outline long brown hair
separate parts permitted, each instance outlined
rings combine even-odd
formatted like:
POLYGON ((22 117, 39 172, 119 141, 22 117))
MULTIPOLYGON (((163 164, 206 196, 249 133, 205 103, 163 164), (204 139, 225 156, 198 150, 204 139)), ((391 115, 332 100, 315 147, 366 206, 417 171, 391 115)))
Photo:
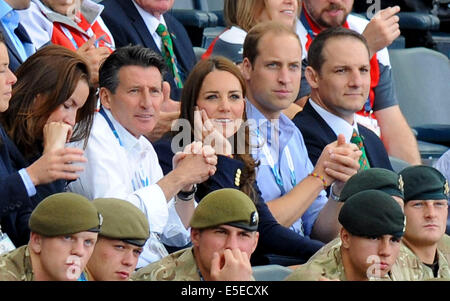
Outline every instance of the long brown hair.
MULTIPOLYGON (((207 75, 215 70, 225 71, 230 73, 236 77, 240 83, 244 98, 246 93, 246 83, 239 68, 231 61, 223 57, 217 56, 208 59, 199 61, 192 70, 184 85, 181 98, 180 120, 188 120, 191 128, 191 136, 194 137, 193 131, 194 125, 194 114, 195 108, 203 82, 207 75)), ((244 110, 243 119, 244 122, 239 131, 245 131, 245 153, 239 153, 236 149, 239 143, 233 143, 235 150, 236 158, 242 161, 245 166, 241 176, 241 182, 240 189, 256 202, 256 194, 253 187, 256 177, 256 169, 257 164, 250 153, 249 130, 245 123, 247 119, 244 110)), ((233 139, 240 135, 235 134, 233 139)))
POLYGON ((73 130, 71 141, 85 140, 86 145, 92 125, 96 104, 95 89, 89 85, 90 77, 87 63, 75 52, 58 45, 50 45, 41 49, 27 59, 16 71, 17 81, 13 88, 9 108, 1 117, 2 123, 6 131, 24 156, 28 160, 40 155, 42 149, 43 135, 43 128, 50 115, 71 96, 80 80, 85 80, 89 86, 89 95, 83 107, 77 111, 76 124, 73 130), (40 101, 36 101, 38 94, 40 101))

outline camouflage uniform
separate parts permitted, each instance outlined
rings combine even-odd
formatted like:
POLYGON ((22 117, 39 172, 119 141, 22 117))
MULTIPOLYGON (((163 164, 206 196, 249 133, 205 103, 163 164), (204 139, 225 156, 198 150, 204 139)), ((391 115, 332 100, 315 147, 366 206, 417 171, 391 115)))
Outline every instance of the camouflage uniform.
MULTIPOLYGON (((393 280, 408 281, 414 280, 421 281, 435 278, 434 277, 433 272, 431 268, 422 263, 418 256, 415 255, 407 246, 402 243, 398 257, 396 261, 391 270, 393 280)), ((437 278, 450 278, 450 269, 447 261, 442 252, 438 250, 437 252, 438 256, 439 269, 437 278)))
POLYGON ((138 281, 199 281, 201 280, 194 257, 192 248, 187 248, 173 253, 158 261, 150 264, 140 269, 131 276, 131 280, 138 281))
POLYGON ((0 258, 0 281, 32 281, 34 277, 33 276, 32 266, 29 251, 27 246, 22 246, 12 251, 2 255, 0 258))
POLYGON ((446 258, 447 262, 450 262, 450 236, 446 234, 444 234, 444 235, 438 243, 438 245, 437 247, 440 252, 442 252, 442 255, 446 258))
MULTIPOLYGON (((346 281, 346 278, 340 249, 341 245, 341 238, 336 238, 322 248, 308 260, 306 264, 302 265, 290 274, 285 280, 290 281, 316 281, 320 279, 321 276, 331 280, 337 280, 346 281)), ((368 280, 392 280, 389 275, 386 275, 382 278, 372 278, 368 280)))

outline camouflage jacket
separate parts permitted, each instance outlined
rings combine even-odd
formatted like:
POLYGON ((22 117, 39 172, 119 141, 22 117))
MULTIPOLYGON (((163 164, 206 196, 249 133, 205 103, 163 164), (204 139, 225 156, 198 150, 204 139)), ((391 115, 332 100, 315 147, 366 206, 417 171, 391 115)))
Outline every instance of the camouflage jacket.
POLYGON ((439 242, 437 247, 438 249, 446 259, 448 264, 449 262, 450 264, 450 236, 446 234, 444 234, 444 235, 439 242))
POLYGON ((33 274, 31 261, 28 246, 25 245, 5 254, 0 257, 0 281, 33 281, 33 274))
MULTIPOLYGON (((414 254, 407 246, 402 243, 398 257, 396 261, 391 270, 393 280, 408 281, 414 280, 419 281, 433 279, 434 277, 432 269, 424 264, 422 262, 419 257, 414 254)), ((437 249, 439 267, 438 274, 437 278, 450 278, 450 269, 447 260, 441 251, 437 249)))
POLYGON ((138 281, 200 281, 201 279, 199 274, 197 265, 194 258, 192 248, 187 248, 173 253, 156 262, 150 264, 138 270, 131 276, 131 280, 138 281))
MULTIPOLYGON (((302 265, 290 274, 285 280, 290 281, 316 281, 323 277, 332 280, 338 280, 345 281, 347 280, 342 259, 340 247, 341 247, 341 241, 339 237, 324 246, 308 260, 308 262, 302 265)), ((391 280, 390 275, 387 275, 382 278, 371 278, 368 280, 391 280)))

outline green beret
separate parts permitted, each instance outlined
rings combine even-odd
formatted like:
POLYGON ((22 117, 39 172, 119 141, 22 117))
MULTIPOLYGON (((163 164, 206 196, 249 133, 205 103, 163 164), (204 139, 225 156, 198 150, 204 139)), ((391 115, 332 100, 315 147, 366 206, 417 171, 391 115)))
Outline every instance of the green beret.
POLYGON ((225 224, 251 231, 256 231, 258 226, 258 212, 252 200, 244 193, 239 190, 228 188, 213 191, 203 198, 195 210, 192 218, 190 222, 190 227, 198 229, 210 228, 225 224))
POLYGON ((32 213, 29 222, 29 227, 31 231, 49 237, 67 235, 86 231, 99 232, 102 222, 102 218, 93 204, 88 199, 81 195, 68 192, 52 194, 39 203, 32 213))
POLYGON ((126 201, 113 198, 97 198, 92 202, 103 217, 103 222, 99 235, 112 239, 122 240, 137 246, 143 246, 150 235, 149 230, 149 223, 144 213, 134 205, 126 201))
POLYGON ((405 202, 412 200, 440 200, 448 198, 449 188, 446 178, 436 169, 432 167, 423 165, 417 165, 405 168, 399 173, 403 176, 404 186, 405 202))
POLYGON ((373 189, 383 191, 392 196, 396 196, 404 199, 403 182, 402 177, 396 173, 390 170, 382 168, 369 168, 361 171, 349 178, 342 190, 340 196, 339 201, 344 202, 351 196, 361 191, 373 189))
POLYGON ((399 237, 403 236, 405 230, 406 220, 401 207, 390 195, 382 191, 376 190, 366 190, 357 193, 347 199, 340 211, 338 219, 342 226, 353 235, 364 237, 379 237, 383 235, 391 235, 395 237, 399 237))

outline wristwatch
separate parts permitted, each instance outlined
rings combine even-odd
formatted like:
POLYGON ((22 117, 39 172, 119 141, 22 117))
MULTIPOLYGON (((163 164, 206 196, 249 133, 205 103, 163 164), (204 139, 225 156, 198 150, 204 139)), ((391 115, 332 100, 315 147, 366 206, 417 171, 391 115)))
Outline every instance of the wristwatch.
POLYGON ((197 190, 197 186, 198 185, 194 184, 192 190, 188 191, 182 191, 180 190, 177 195, 177 198, 183 201, 191 201, 194 196, 197 190))
POLYGON ((330 187, 330 195, 329 195, 331 199, 337 202, 341 201, 340 200, 340 196, 336 195, 334 192, 334 188, 335 184, 333 182, 330 187))

